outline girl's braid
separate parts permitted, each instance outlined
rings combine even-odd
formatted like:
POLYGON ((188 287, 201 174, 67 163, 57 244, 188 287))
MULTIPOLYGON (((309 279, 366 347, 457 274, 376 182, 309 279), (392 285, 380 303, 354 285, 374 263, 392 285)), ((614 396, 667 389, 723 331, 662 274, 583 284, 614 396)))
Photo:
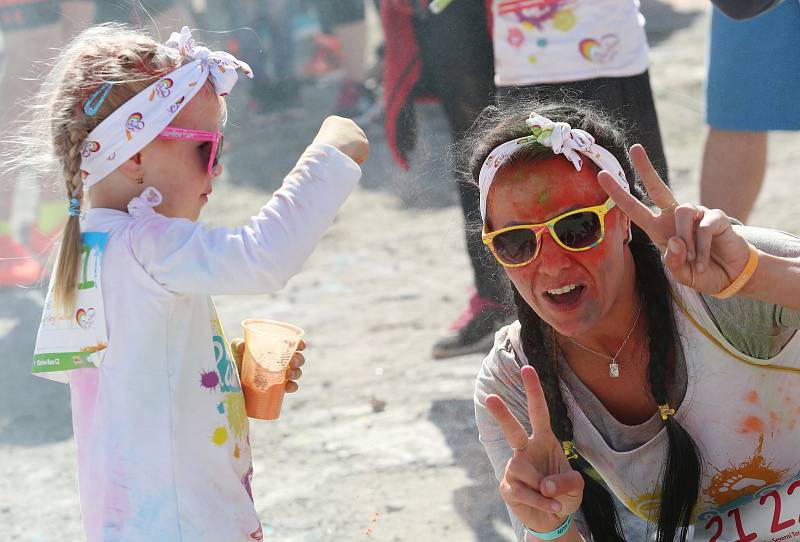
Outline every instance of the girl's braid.
POLYGON ((79 200, 83 200, 83 177, 81 172, 82 148, 87 136, 89 132, 84 122, 80 120, 76 120, 68 130, 66 141, 66 152, 64 156, 64 165, 63 170, 66 183, 66 188, 69 198, 74 198, 79 200))

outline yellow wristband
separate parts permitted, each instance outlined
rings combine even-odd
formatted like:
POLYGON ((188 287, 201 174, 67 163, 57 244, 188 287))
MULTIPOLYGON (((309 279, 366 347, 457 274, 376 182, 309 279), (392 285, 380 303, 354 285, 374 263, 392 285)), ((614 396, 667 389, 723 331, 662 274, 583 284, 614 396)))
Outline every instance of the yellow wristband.
POLYGON ((746 284, 755 272, 758 266, 759 260, 758 251, 752 244, 748 243, 749 255, 747 262, 742 272, 732 281, 730 285, 718 293, 713 296, 719 299, 726 299, 738 293, 746 284))

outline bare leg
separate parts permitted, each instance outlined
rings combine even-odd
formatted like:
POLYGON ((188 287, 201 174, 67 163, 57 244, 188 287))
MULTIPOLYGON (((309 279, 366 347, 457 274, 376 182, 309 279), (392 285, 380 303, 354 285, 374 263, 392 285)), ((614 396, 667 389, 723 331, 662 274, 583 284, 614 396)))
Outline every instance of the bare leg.
POLYGON ((359 83, 363 83, 366 78, 366 62, 365 58, 366 40, 366 21, 362 20, 340 25, 335 28, 334 33, 338 39, 341 45, 342 57, 342 67, 346 78, 359 83))
POLYGON ((341 46, 341 64, 344 74, 336 107, 336 114, 354 118, 360 123, 368 123, 373 116, 379 114, 380 108, 376 106, 376 99, 374 93, 366 88, 367 74, 366 50, 367 42, 367 28, 365 19, 362 14, 362 19, 337 25, 333 31, 341 46))
POLYGON ((701 202, 705 207, 722 209, 725 213, 743 222, 747 220, 763 183, 766 169, 767 149, 767 132, 726 131, 710 128, 706 141, 701 176, 701 202))

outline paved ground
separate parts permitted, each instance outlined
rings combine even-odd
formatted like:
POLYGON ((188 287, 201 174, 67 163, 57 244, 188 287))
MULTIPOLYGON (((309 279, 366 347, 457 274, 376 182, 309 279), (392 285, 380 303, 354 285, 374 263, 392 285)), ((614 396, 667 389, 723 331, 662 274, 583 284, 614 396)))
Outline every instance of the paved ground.
MULTIPOLYGON (((512 540, 506 513, 496 493, 496 483, 475 435, 471 399, 474 377, 482 359, 477 355, 436 362, 430 358, 431 344, 463 308, 471 281, 454 187, 443 158, 448 142, 445 122, 435 105, 425 105, 420 116, 423 141, 409 175, 392 164, 379 128, 369 130, 373 150, 362 183, 304 269, 283 291, 267 296, 218 298, 218 306, 229 335, 236 335, 243 317, 264 316, 292 321, 306 329, 309 340, 307 371, 299 394, 286 399, 283 416, 276 422, 252 421, 255 471, 254 494, 269 540, 292 541, 343 540, 469 540, 495 542, 512 540)), ((0 381, 0 540, 45 542, 81 540, 81 534, 67 388, 29 377, 29 366, 42 298, 38 290, 0 291, 0 346, 3 377, 0 381)), ((681 200, 697 200, 698 168, 704 135, 702 89, 707 21, 700 0, 646 1, 653 52, 652 76, 673 183, 681 200)), ((320 86, 304 91, 305 117, 278 122, 258 122, 245 114, 239 101, 231 102, 231 125, 226 134, 233 150, 226 155, 227 176, 216 190, 205 215, 211 224, 236 224, 250 216, 275 189, 333 104, 335 86, 320 86)), ((800 162, 800 138, 795 134, 775 134, 771 140, 768 180, 751 223, 800 233, 800 217, 794 209, 796 177, 800 162)))

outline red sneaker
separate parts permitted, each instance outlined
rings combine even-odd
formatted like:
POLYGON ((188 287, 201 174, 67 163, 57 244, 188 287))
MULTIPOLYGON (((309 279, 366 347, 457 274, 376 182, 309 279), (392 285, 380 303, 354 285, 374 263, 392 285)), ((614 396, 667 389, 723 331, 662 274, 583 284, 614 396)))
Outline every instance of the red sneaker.
POLYGON ((512 314, 505 307, 493 300, 481 297, 474 291, 468 306, 451 328, 451 333, 438 340, 434 345, 432 354, 435 359, 440 359, 474 353, 488 353, 493 345, 496 331, 513 320, 512 314))
POLYGON ((0 235, 0 287, 31 286, 41 279, 43 267, 26 248, 15 240, 9 234, 0 235))

